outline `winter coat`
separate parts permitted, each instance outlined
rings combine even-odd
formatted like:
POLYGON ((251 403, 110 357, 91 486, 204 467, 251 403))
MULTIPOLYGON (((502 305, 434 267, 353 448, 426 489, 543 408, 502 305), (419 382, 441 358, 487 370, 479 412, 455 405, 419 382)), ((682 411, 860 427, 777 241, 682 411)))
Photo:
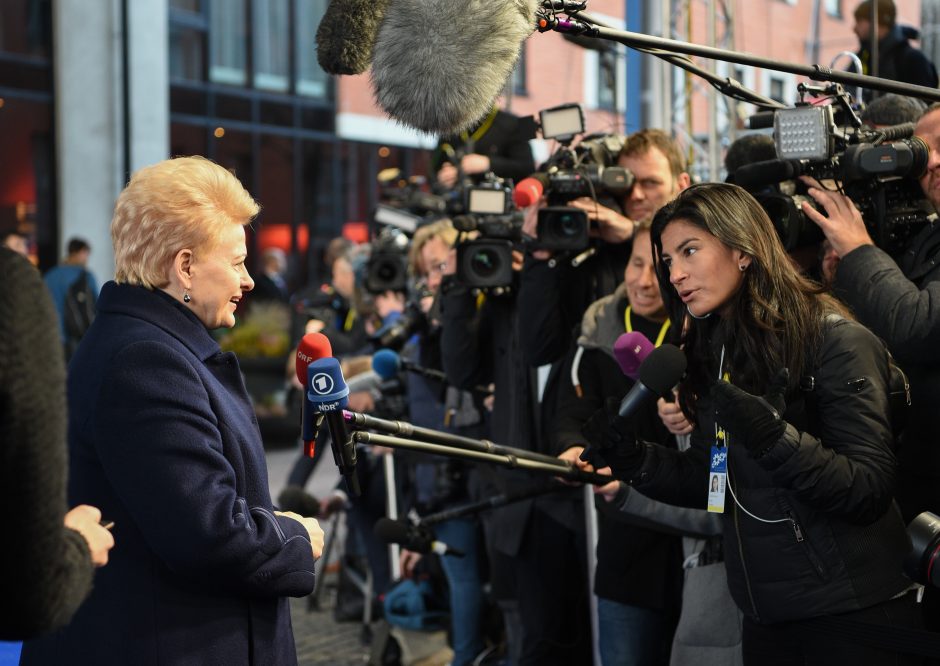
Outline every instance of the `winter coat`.
POLYGON ((275 514, 269 491, 265 456, 257 423, 234 353, 224 353, 194 314, 162 291, 108 282, 101 291, 96 318, 70 365, 68 382, 70 469, 69 499, 72 504, 86 503, 99 507, 106 519, 113 520, 116 545, 106 566, 97 571, 93 592, 68 627, 46 639, 25 643, 21 664, 165 665, 170 664, 297 664, 287 596, 309 595, 314 585, 314 558, 306 530, 300 522, 275 514))
MULTIPOLYGON (((888 362, 883 343, 857 322, 841 319, 827 325, 810 374, 799 381, 806 393, 788 395, 787 428, 782 437, 758 459, 732 440, 727 448, 729 489, 724 514, 725 557, 731 594, 744 613, 759 623, 785 622, 859 610, 890 599, 911 586, 902 573, 902 562, 910 546, 893 496, 897 472, 888 414, 888 362)), ((707 495, 710 447, 714 442, 715 424, 707 395, 697 401, 697 428, 691 449, 683 454, 646 444, 642 468, 633 476, 633 484, 647 496, 688 506, 705 507, 707 495)))

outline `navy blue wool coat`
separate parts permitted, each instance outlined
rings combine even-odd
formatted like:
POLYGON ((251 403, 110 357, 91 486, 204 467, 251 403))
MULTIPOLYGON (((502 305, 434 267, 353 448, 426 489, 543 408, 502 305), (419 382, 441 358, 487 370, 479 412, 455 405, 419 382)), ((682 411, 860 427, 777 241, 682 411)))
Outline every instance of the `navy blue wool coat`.
POLYGON ((234 354, 222 352, 207 330, 191 312, 163 292, 108 282, 101 291, 97 317, 68 368, 70 476, 68 501, 99 506, 105 519, 114 521, 115 545, 108 564, 97 571, 92 593, 69 626, 51 636, 25 644, 21 664, 174 665, 297 664, 287 597, 310 594, 314 584, 314 560, 306 531, 299 522, 273 514, 261 436, 234 354))

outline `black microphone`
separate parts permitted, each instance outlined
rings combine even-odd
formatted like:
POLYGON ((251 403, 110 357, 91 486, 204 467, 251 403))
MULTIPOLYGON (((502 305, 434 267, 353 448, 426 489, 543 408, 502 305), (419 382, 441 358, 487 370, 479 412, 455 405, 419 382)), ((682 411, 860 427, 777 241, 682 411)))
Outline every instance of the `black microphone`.
POLYGON ((748 128, 754 130, 759 129, 772 128, 774 125, 776 111, 769 110, 771 111, 762 111, 755 113, 748 117, 747 122, 748 128))
POLYGON ((386 13, 374 45, 371 75, 377 103, 392 117, 404 124, 432 134, 451 135, 469 129, 490 112, 515 67, 523 42, 536 28, 536 12, 540 0, 395 0, 393 10, 386 13))
POLYGON ((359 496, 361 492, 356 472, 356 450, 355 445, 348 433, 342 411, 348 404, 349 389, 346 383, 338 360, 332 357, 325 357, 317 360, 309 364, 307 372, 306 397, 317 412, 325 415, 331 436, 334 460, 346 483, 347 488, 352 495, 359 496))
POLYGON ((317 517, 320 512, 320 504, 316 497, 306 492, 302 487, 295 485, 287 485, 278 496, 278 505, 282 510, 291 511, 306 517, 317 517))
POLYGON ((439 555, 450 555, 458 557, 464 557, 465 553, 437 540, 432 530, 426 526, 406 524, 402 522, 383 517, 376 522, 373 529, 375 536, 385 543, 393 543, 398 544, 411 551, 424 554, 433 552, 439 555))
POLYGON ((793 160, 783 160, 778 159, 752 163, 741 166, 734 173, 734 183, 746 189, 758 188, 796 178, 804 173, 801 162, 793 160))
POLYGON ((629 418, 648 398, 661 396, 671 392, 672 388, 678 383, 687 367, 687 360, 683 352, 673 345, 669 344, 663 344, 651 352, 640 366, 636 382, 621 402, 618 413, 623 418, 629 418))
POLYGON ((369 68, 376 37, 387 8, 389 0, 331 0, 319 24, 316 35, 318 64, 326 73, 337 75, 354 75, 363 73, 369 68))

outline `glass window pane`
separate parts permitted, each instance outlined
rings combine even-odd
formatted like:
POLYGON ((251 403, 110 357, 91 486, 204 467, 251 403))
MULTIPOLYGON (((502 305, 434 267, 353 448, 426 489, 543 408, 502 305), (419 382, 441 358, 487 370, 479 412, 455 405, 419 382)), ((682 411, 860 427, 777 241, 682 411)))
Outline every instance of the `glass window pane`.
POLYGON ((199 81, 203 80, 204 63, 203 59, 204 43, 204 33, 194 29, 170 24, 170 61, 169 66, 171 78, 193 81, 199 81))
POLYGON ((615 53, 610 51, 599 54, 598 81, 598 99, 597 108, 605 110, 615 110, 617 97, 617 57, 615 53))
POLYGON ((210 0, 210 26, 211 56, 209 77, 212 82, 244 86, 247 82, 246 69, 246 7, 245 0, 210 0))
POLYGON ((253 25, 254 82, 256 88, 283 92, 289 89, 289 36, 288 25, 289 21, 288 0, 255 0, 254 5, 253 25))
POLYGON ((329 77, 319 66, 316 54, 316 42, 311 33, 309 26, 318 26, 325 11, 327 0, 297 0, 296 5, 295 34, 296 92, 301 95, 320 98, 327 98, 329 93, 329 77))
POLYGON ((171 8, 196 13, 200 13, 202 4, 200 0, 170 0, 169 4, 171 8))
POLYGON ((0 51, 43 57, 48 57, 51 38, 51 0, 3 0, 0 4, 0 51))

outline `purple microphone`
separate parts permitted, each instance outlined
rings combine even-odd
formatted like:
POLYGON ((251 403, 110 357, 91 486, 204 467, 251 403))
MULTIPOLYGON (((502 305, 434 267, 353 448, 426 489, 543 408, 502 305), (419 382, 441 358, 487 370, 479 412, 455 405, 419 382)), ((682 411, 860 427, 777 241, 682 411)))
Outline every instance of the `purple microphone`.
POLYGON ((640 366, 645 359, 654 349, 654 345, 646 336, 638 332, 634 331, 620 335, 613 346, 613 354, 624 375, 634 380, 637 379, 640 366))

